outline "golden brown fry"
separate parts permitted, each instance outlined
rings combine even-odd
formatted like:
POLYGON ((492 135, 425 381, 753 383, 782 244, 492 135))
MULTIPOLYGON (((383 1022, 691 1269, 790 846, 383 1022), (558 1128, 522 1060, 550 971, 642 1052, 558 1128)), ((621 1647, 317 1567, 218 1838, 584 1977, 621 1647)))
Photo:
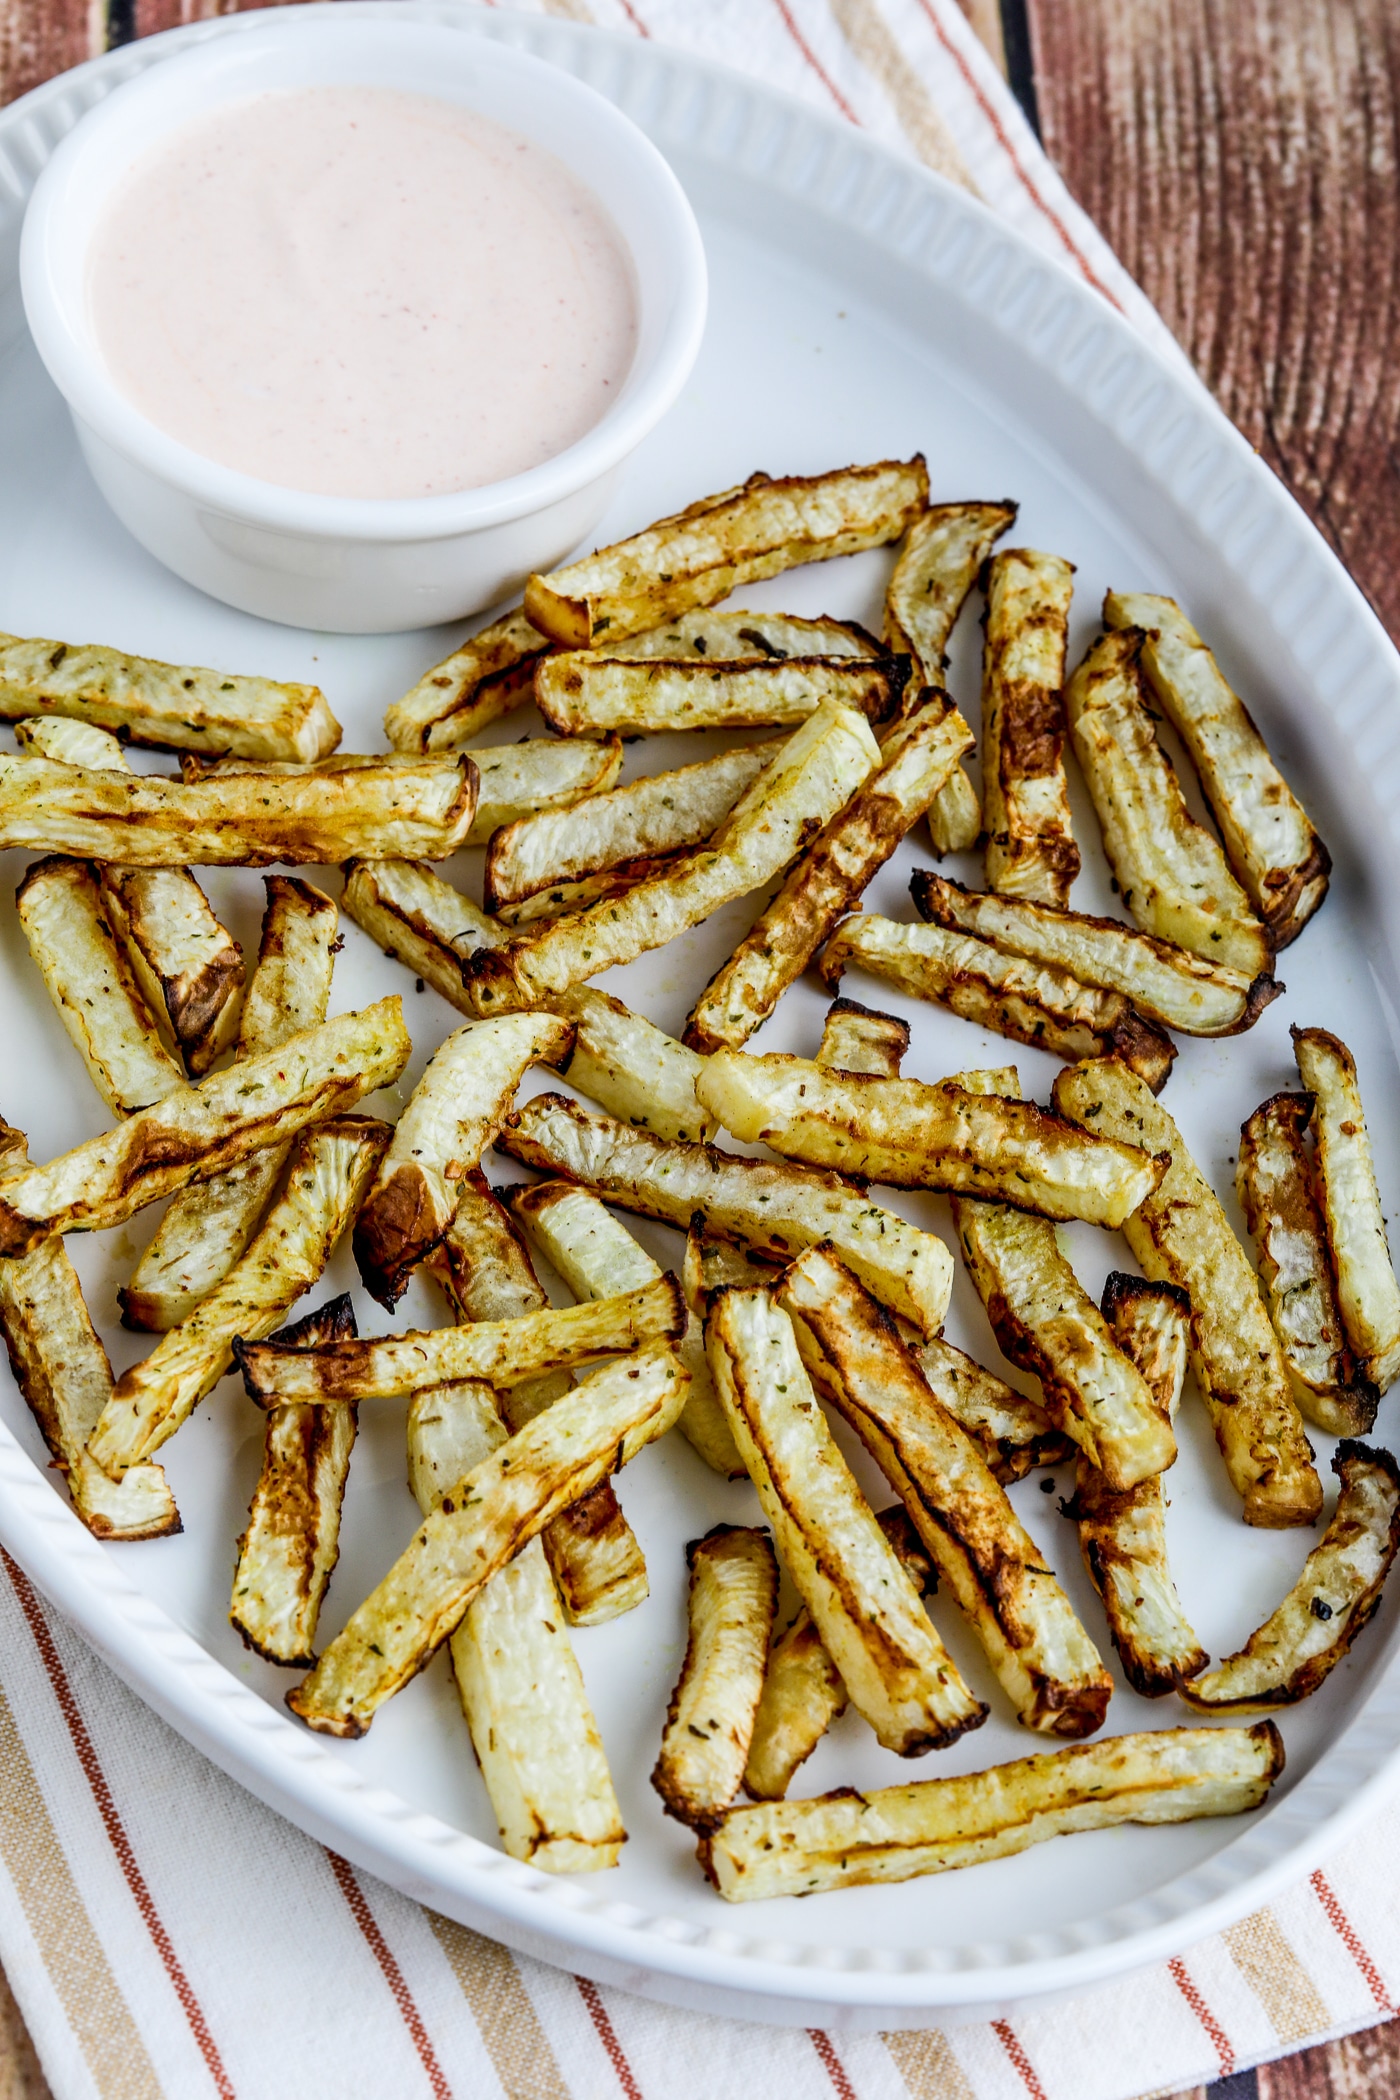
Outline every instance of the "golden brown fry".
POLYGON ((573 1044, 573 1027, 549 1015, 525 1014, 470 1024, 452 1033, 435 1053, 397 1123, 391 1143, 355 1223, 353 1239, 356 1262, 367 1290, 389 1309, 399 1300, 415 1267, 440 1242, 457 1214, 462 1177, 476 1167, 512 1104, 518 1082, 532 1062, 565 1063, 573 1044))
POLYGON ((836 998, 828 1009, 816 1061, 825 1068, 897 1078, 910 1041, 909 1024, 847 998, 836 998))
MULTIPOLYGON (((458 1318, 464 1321, 507 1321, 548 1308, 549 1302, 512 1220, 478 1171, 467 1176, 455 1219, 433 1264, 458 1318)), ((608 1480, 553 1519, 544 1532, 544 1547, 570 1623, 594 1625, 619 1615, 644 1601, 650 1589, 644 1555, 608 1480)), ((571 1389, 570 1372, 561 1369, 526 1379, 501 1396, 502 1411, 510 1429, 515 1432, 571 1389)), ((656 1269, 618 1281, 608 1296, 655 1281, 662 1272, 656 1269)))
POLYGON ((722 1896, 731 1901, 801 1895, 864 1883, 894 1882, 1013 1854, 1056 1835, 1135 1822, 1164 1823, 1240 1813, 1259 1806, 1284 1766, 1284 1747, 1275 1725, 1265 1721, 1247 1729, 1178 1729, 1120 1737, 1023 1759, 982 1772, 859 1793, 847 1788, 810 1801, 734 1807, 701 1845, 701 1863, 722 1896))
POLYGON ((109 648, 0 635, 0 719, 61 715, 117 732, 136 744, 275 759, 311 761, 334 750, 342 733, 319 689, 127 656, 109 648))
POLYGON ((778 1568, 770 1537, 764 1529, 720 1524, 685 1548, 690 1573, 687 1646, 679 1679, 671 1696, 660 1754, 650 1777, 667 1813, 700 1832, 710 1831, 740 1791, 762 1692, 778 1589, 778 1568))
POLYGON ((138 984, 127 954, 114 937, 97 872, 89 862, 50 856, 30 866, 16 896, 18 914, 32 956, 60 1018, 105 1105, 117 1115, 129 1115, 184 1089, 184 1074, 163 1043, 154 1016, 138 984))
POLYGON ((1083 1450, 1115 1489, 1125 1490, 1160 1473, 1175 1457, 1175 1439, 1155 1408, 1142 1376, 1115 1344, 1103 1320, 1060 1252, 1051 1225, 1004 1206, 955 1198, 954 1220, 967 1264, 1003 1353, 1010 1361, 1039 1380, 1043 1406, 1053 1422, 1083 1450))
POLYGON ((970 1439, 929 1388, 890 1321, 825 1246, 810 1250, 784 1273, 777 1300, 793 1320, 802 1361, 860 1437, 903 1502, 928 1553, 970 1624, 1023 1726, 1068 1738, 1091 1734, 1102 1725, 1113 1683, 1068 1599, 970 1439))
POLYGON ((1099 819, 1105 849, 1124 902, 1140 928, 1236 972, 1250 982, 1272 970, 1273 941, 1231 871, 1220 843, 1191 817, 1174 770, 1154 733, 1139 661, 1144 637, 1135 629, 1100 637, 1073 675, 1064 694, 1074 747, 1099 819))
POLYGON ((1384 1394, 1400 1373, 1400 1288, 1391 1259, 1355 1063, 1350 1051, 1337 1037, 1322 1029, 1291 1029, 1300 1075, 1314 1098, 1315 1170, 1346 1333, 1366 1378, 1384 1394))
MULTIPOLYGON (((599 1299, 649 1283, 663 1272, 594 1194, 572 1183, 556 1181, 515 1189, 509 1199, 509 1211, 520 1228, 579 1301, 599 1299)), ((700 1328, 692 1306, 689 1324, 676 1349, 691 1379, 690 1392, 678 1426, 702 1458, 724 1477, 743 1478, 747 1474, 713 1389, 700 1328)))
POLYGON ((366 1117, 346 1116, 302 1132, 293 1145, 285 1186, 242 1258, 181 1325, 163 1335, 150 1355, 120 1377, 88 1443, 92 1458, 114 1479, 150 1456, 170 1438, 230 1368, 236 1342, 247 1343, 278 1328, 297 1299, 318 1281, 337 1241, 353 1217, 391 1133, 388 1126, 366 1117))
POLYGON ((379 1706, 422 1668, 488 1582, 552 1519, 672 1425, 685 1398, 686 1376, 670 1349, 655 1345, 608 1366, 528 1424, 445 1493, 394 1566, 325 1652, 313 1673, 288 1695, 287 1705, 314 1730, 344 1737, 363 1736, 379 1706))
POLYGON ((1251 1635, 1244 1649, 1180 1689, 1186 1703, 1204 1712, 1256 1712, 1293 1704, 1313 1694, 1346 1653, 1379 1604, 1382 1587, 1400 1547, 1400 1469, 1389 1452, 1344 1439, 1333 1454, 1332 1465, 1342 1484, 1337 1507, 1322 1540, 1308 1557, 1297 1583, 1269 1619, 1251 1635))
POLYGON ((718 1290, 730 1285, 748 1289, 771 1285, 776 1279, 775 1267, 724 1241, 709 1237, 704 1212, 698 1212, 692 1221, 688 1231, 682 1270, 682 1286, 688 1307, 695 1318, 703 1321, 718 1290))
MULTIPOLYGON (((460 1701, 506 1852, 549 1872, 590 1872, 616 1864, 626 1836, 605 1755, 542 1543, 536 1537, 485 1586, 448 1640, 460 1701)), ((410 1487, 426 1517, 459 1480, 498 1449, 507 1437, 490 1387, 461 1381, 414 1394, 407 1424, 410 1487)))
POLYGON ((741 1045, 772 1012, 783 992, 799 977, 839 919, 851 909, 950 776, 960 755, 973 744, 972 731, 942 695, 930 695, 883 747, 881 768, 866 780, 803 855, 744 940, 703 991, 692 1012, 682 1040, 701 1053, 741 1045))
POLYGON ((953 1265, 943 1241, 868 1200, 839 1176, 777 1162, 745 1158, 697 1144, 670 1144, 612 1119, 590 1115, 567 1097, 541 1094, 524 1103, 504 1125, 496 1145, 533 1168, 585 1183, 619 1207, 687 1229, 698 1212, 711 1235, 780 1261, 826 1238, 873 1293, 927 1335, 937 1334, 947 1313, 953 1265))
POLYGON ((1173 1119, 1135 1076, 1116 1060, 1097 1060, 1060 1073, 1053 1094, 1059 1111, 1082 1126, 1171 1153, 1169 1172, 1122 1228, 1133 1254, 1149 1280, 1174 1284, 1185 1291, 1191 1304, 1191 1363, 1230 1477, 1243 1502, 1244 1522, 1275 1529, 1315 1521, 1323 1495, 1290 1386, 1287 1370, 1251 1266, 1213 1193, 1202 1177, 1173 1119))
POLYGON ((24 1254, 54 1234, 101 1229, 123 1222, 147 1203, 219 1172, 260 1149, 292 1137, 307 1126, 347 1112, 367 1094, 393 1082, 405 1065, 411 1047, 402 1018, 401 1000, 394 997, 296 1034, 281 1046, 189 1086, 46 1165, 32 1168, 0 1192, 0 1257, 24 1254))
POLYGON ((741 1142, 763 1142, 784 1157, 895 1186, 932 1188, 999 1199, 1046 1217, 1119 1226, 1162 1179, 1166 1163, 1133 1146, 1069 1130, 1063 1118, 1017 1098, 987 1098, 950 1080, 934 1085, 914 1080, 829 1072, 810 1061, 783 1054, 759 1055, 723 1050, 710 1058, 696 1088, 702 1103, 741 1142))
MULTIPOLYGON (((712 1133, 713 1123, 697 1102, 693 1085, 704 1061, 610 995, 578 985, 555 999, 537 1001, 535 1006, 575 1022, 577 1034, 568 1074, 572 1083, 611 1112, 668 1139, 698 1139, 712 1133)), ((426 866, 408 861, 353 864, 342 899, 346 912, 394 959, 400 960, 461 1011, 474 1015, 462 982, 463 962, 480 948, 505 938, 505 930, 426 866)))
POLYGON ((466 757, 272 776, 210 773, 193 783, 79 768, 0 754, 0 844, 91 857, 131 867, 289 863, 333 863, 353 856, 446 858, 465 842, 476 810, 476 769, 466 757))
POLYGON ((584 880, 668 856, 705 842, 782 746, 771 741, 730 751, 672 771, 646 776, 566 809, 525 817, 500 829, 489 842, 484 883, 485 910, 498 914, 555 896, 557 909, 567 908, 563 899, 584 880))
POLYGON ((1005 1485, 1027 1476, 1031 1471, 1061 1465, 1074 1455, 1075 1444, 1055 1427, 1048 1413, 960 1350, 943 1340, 905 1337, 922 1375, 932 1392, 976 1444, 994 1478, 1005 1485))
POLYGON ((1330 854, 1279 771, 1244 705, 1228 685, 1209 649, 1174 601, 1157 595, 1107 593, 1102 616, 1109 629, 1137 628, 1146 636, 1141 659, 1155 698, 1188 749, 1237 876, 1280 949, 1294 939, 1325 898, 1331 867, 1330 854))
POLYGON ((1363 1375, 1346 1336, 1323 1216, 1316 1198, 1304 1136, 1314 1108, 1311 1096, 1284 1092, 1270 1098, 1242 1126, 1236 1177, 1237 1197, 1253 1241, 1274 1327, 1286 1362, 1293 1394, 1303 1415, 1332 1435, 1359 1435, 1372 1428, 1380 1393, 1363 1375))
MULTIPOLYGON (((1143 1697, 1158 1697, 1180 1688, 1210 1660, 1185 1617, 1167 1556, 1164 1495, 1160 1476, 1122 1492, 1110 1488, 1103 1475, 1080 1454, 1074 1495, 1063 1509, 1076 1519, 1086 1568, 1102 1600, 1111 1636, 1130 1685, 1143 1697)), ((1105 1285, 1101 1309, 1120 1347, 1142 1373, 1165 1420, 1174 1421, 1188 1360, 1190 1305, 1184 1294, 1170 1284, 1144 1282, 1115 1271, 1105 1285)))
MULTIPOLYGON (((795 1774, 848 1705, 846 1688, 804 1604, 770 1651, 744 1775, 744 1788, 757 1799, 783 1799, 795 1774)), ((902 1564, 922 1593, 937 1578, 904 1508, 898 1504, 879 1513, 877 1521, 902 1564)))
MULTIPOLYGON (((342 1499, 357 1428, 356 1410, 291 1407, 271 1410, 266 1417, 263 1466, 249 1511, 248 1528, 239 1540, 229 1616, 245 1645, 271 1662, 308 1667, 312 1664, 319 1611, 338 1556, 342 1499)), ((348 1295, 342 1295, 282 1331, 282 1338, 313 1344, 355 1334, 355 1318, 348 1295)))
MULTIPOLYGON (((824 617, 812 619, 781 612, 740 608, 721 613, 698 607, 679 618, 619 642, 609 643, 608 654, 627 659, 701 659, 713 662, 764 659, 853 657, 872 661, 887 653, 875 636, 857 622, 824 617)), ((716 508, 714 498, 695 510, 716 508)))
POLYGON ((1005 952, 1069 972, 1084 984, 1121 993, 1145 1019, 1194 1035, 1224 1035, 1246 1031, 1282 989, 1270 975, 1249 979, 1171 942, 1114 921, 1025 900, 975 893, 922 869, 911 879, 911 893, 921 917, 949 929, 975 935, 1005 952))
POLYGON ((1123 994, 1087 986, 1064 970, 1002 951, 987 941, 937 925, 916 925, 861 912, 842 922, 825 949, 820 965, 823 982, 833 988, 853 966, 1012 1040, 1071 1059, 1108 1054, 1120 1055, 1157 1093, 1168 1077, 1177 1052, 1169 1037, 1136 1014, 1123 994))
MULTIPOLYGON (((912 655, 924 685, 943 685, 947 643, 960 611, 996 541, 1016 521, 1017 505, 969 502, 933 506, 912 524, 887 587, 883 633, 891 649, 912 655)), ((933 802, 929 812, 930 835, 936 854, 968 850, 975 845, 981 830, 982 814, 977 793, 960 766, 933 802)))
POLYGON ((531 698, 536 664, 552 647, 526 617, 523 608, 516 608, 485 626, 430 670, 385 712, 384 729, 392 750, 413 754, 462 749, 489 724, 531 698))
POLYGON ((844 555, 898 538, 926 505, 928 480, 922 455, 911 460, 838 470, 817 476, 771 479, 764 475, 551 574, 530 577, 523 600, 530 620, 545 634, 568 648, 584 648, 615 641, 674 620, 694 607, 713 605, 736 589, 804 563, 844 555))
POLYGON ((548 923, 492 949, 483 947, 463 963, 462 978, 468 1002, 481 1014, 549 1004, 574 985, 664 944, 708 916, 723 903, 761 888, 791 865, 809 841, 879 764, 879 750, 864 718, 844 706, 823 706, 802 725, 736 804, 710 843, 617 898, 548 923))
POLYGON ((1080 854, 1074 841, 1063 758, 1066 725, 1064 687, 1066 638, 1074 568, 1060 557, 1027 549, 1012 549, 992 556, 986 565, 987 609, 982 691, 984 816, 987 883, 992 891, 1064 906, 1080 866, 1080 854))
POLYGON ((583 650, 556 654, 539 663, 535 684, 536 703, 549 726, 562 738, 586 738, 799 725, 824 706, 839 705, 857 711, 877 725, 887 723, 898 713, 908 674, 907 659, 883 656, 871 663, 846 659, 798 658, 745 660, 717 667, 708 661, 612 657, 583 650))
POLYGON ((216 918, 200 886, 186 868, 125 868, 110 866, 102 872, 103 893, 115 932, 124 940, 134 971, 153 1012, 166 1025, 191 1077, 206 1073, 237 1035, 244 987, 243 953, 239 945, 216 918))
POLYGON ((549 1308, 506 1319, 302 1348, 260 1340, 240 1341, 234 1351, 249 1396, 265 1406, 298 1400, 340 1405, 405 1393, 450 1380, 479 1379, 507 1389, 541 1373, 637 1349, 654 1340, 675 1340, 685 1329, 685 1308, 677 1279, 668 1273, 646 1287, 605 1300, 564 1308, 549 1308))
MULTIPOLYGON (((124 1326, 161 1333, 179 1324, 240 1258, 258 1226, 287 1160, 288 1145, 272 1145, 252 1154, 223 1173, 186 1186, 172 1198, 128 1285, 118 1291, 124 1326)), ((290 1036, 324 1021, 331 982, 338 916, 334 902, 303 879, 276 875, 263 878, 267 898, 257 962, 243 1002, 236 1059, 279 1048, 290 1036)))
POLYGON ((917 1590, 885 1538, 831 1436, 798 1353, 792 1322, 766 1291, 729 1288, 717 1293, 706 1321, 706 1345, 714 1383, 784 1561, 858 1710, 868 1719, 883 1747, 909 1757, 945 1745, 984 1720, 988 1709, 969 1692, 923 1610, 917 1590))
MULTIPOLYGON (((75 1511, 97 1537, 135 1539, 168 1535, 181 1529, 179 1514, 162 1468, 154 1463, 130 1469, 120 1482, 112 1482, 88 1456, 86 1442, 112 1392, 113 1377, 106 1351, 93 1326, 76 1273, 61 1239, 52 1239, 28 1256, 0 1263, 0 1324, 16 1384, 33 1414, 57 1469, 66 1476, 75 1511)), ((7 1178, 27 1163, 23 1138, 0 1122, 0 1170, 7 1178)))

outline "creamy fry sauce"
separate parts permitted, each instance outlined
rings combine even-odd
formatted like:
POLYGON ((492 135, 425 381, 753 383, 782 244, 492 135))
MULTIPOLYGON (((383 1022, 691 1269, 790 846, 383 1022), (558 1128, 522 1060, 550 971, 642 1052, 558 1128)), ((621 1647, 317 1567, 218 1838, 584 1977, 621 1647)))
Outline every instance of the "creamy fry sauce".
POLYGON ((203 455, 267 481, 306 492, 375 498, 436 495, 501 480, 552 458, 592 428, 621 390, 636 346, 636 306, 627 252, 600 201, 552 154, 515 132, 443 100, 371 87, 342 86, 275 91, 226 106, 172 133, 140 161, 115 192, 93 240, 88 293, 96 341, 118 386, 150 420, 203 455))

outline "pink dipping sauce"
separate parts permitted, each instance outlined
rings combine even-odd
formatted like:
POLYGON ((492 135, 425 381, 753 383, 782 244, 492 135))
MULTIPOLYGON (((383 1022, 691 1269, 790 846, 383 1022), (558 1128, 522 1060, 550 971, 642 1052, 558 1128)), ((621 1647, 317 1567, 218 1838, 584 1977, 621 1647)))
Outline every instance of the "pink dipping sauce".
POLYGON ((97 343, 118 386, 152 422, 202 455, 269 482, 310 493, 367 498, 434 496, 506 479, 554 457, 595 426, 619 393, 635 352, 637 321, 630 262, 614 225, 594 194, 547 150, 489 119, 436 98, 370 87, 334 86, 271 92, 228 105, 175 131, 143 157, 115 191, 93 240, 88 299, 97 343))

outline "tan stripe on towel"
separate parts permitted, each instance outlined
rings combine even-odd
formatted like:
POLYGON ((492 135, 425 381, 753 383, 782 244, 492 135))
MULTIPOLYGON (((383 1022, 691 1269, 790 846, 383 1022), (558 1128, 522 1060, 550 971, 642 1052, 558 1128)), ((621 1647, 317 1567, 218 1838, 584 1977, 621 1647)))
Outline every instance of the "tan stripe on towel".
POLYGON ((937 2028, 920 2031, 886 2032, 882 2039, 913 2100, 976 2100, 975 2091, 957 2060, 945 2035, 937 2028))
POLYGON ((1281 2042, 1291 2043, 1326 2030, 1334 2023, 1332 2014, 1270 1910, 1264 1909, 1228 1928, 1221 1934, 1228 1953, 1259 1999, 1281 2042))
POLYGON ((887 92, 903 130, 924 164, 975 194, 977 188, 957 146, 919 74, 907 59, 874 0, 829 0, 831 13, 853 54, 887 92))
POLYGON ((596 19, 584 0, 541 0, 543 11, 547 14, 591 25, 596 19))
POLYGON ((162 2100, 162 2091, 124 1996, 111 1969, 69 1867, 4 1692, 0 1688, 0 1850, 46 1970, 103 2100, 162 2100))
POLYGON ((441 1915, 426 1909, 425 1914, 469 2006, 507 2100, 570 2100, 570 2090, 563 2078, 551 2046, 508 1950, 441 1915))

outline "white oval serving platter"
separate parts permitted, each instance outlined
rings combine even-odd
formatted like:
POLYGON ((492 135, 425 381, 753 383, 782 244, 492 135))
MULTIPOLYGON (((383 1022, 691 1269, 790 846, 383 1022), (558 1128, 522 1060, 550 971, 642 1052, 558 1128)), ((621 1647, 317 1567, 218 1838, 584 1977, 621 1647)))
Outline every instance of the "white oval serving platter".
MULTIPOLYGON (((1218 411, 1097 297, 965 195, 835 123, 720 68, 568 23, 436 6, 342 0, 338 11, 409 15, 516 42, 588 80, 642 124, 685 182, 705 234, 713 283, 709 337, 686 395, 643 449, 599 533, 607 539, 760 468, 795 472, 924 449, 936 499, 1015 496, 1019 542, 1053 548, 1079 564, 1073 649, 1090 639, 1105 586, 1172 592, 1210 638, 1331 843, 1338 869, 1326 910, 1281 961, 1290 990, 1243 1039, 1184 1043, 1166 1097, 1198 1159, 1228 1202, 1239 1122, 1293 1076, 1288 1022, 1323 1022, 1358 1054, 1386 1197, 1400 1193, 1395 961, 1400 661, 1320 536, 1218 411)), ((637 1613, 576 1638, 631 1835, 621 1867, 595 1878, 552 1880, 502 1856, 444 1664, 433 1665, 352 1746, 309 1735, 282 1708, 287 1675, 245 1653, 226 1622, 231 1560, 259 1464, 261 1420, 229 1379, 163 1454, 185 1518, 181 1537, 104 1548, 74 1518, 9 1377, 0 1380, 0 1538, 56 1605, 172 1725, 266 1802, 402 1890, 523 1951, 673 2003, 779 2022, 889 2028, 987 2016, 1033 1997, 1078 1990, 1179 1949, 1257 1906, 1341 1839, 1387 1783, 1400 1743, 1400 1677, 1391 1667, 1400 1613, 1394 1596, 1319 1696, 1282 1720, 1289 1770, 1267 1809, 1247 1819, 1084 1835, 952 1876, 813 1899, 726 1907, 697 1873, 689 1834, 663 1817, 646 1781, 683 1644, 685 1540, 755 1509, 748 1485, 721 1483, 673 1436, 628 1468, 619 1495, 647 1553, 653 1595, 637 1613)), ((458 631, 348 639, 265 625, 207 600, 160 569, 114 522, 82 467, 65 412, 25 337, 13 267, 24 198, 55 143, 110 86, 204 36, 240 34, 237 17, 126 47, 44 86, 0 118, 0 627, 323 684, 355 750, 382 748, 382 709, 454 642, 458 631)), ((1213 1655, 1230 1653, 1293 1581, 1314 1535, 1245 1531, 1198 1404, 1187 1395, 1168 1521, 1185 1605, 1213 1655)), ((45 1158, 102 1127, 104 1116, 6 909, 0 916, 4 1024, 0 1108, 45 1158)), ((401 1408, 364 1409, 322 1638, 336 1629, 393 1558, 417 1519, 403 1479, 401 1408)), ((922 1766, 901 1765, 848 1714, 803 1770, 802 1792, 973 1769, 1039 1748, 996 1706, 986 1727, 922 1766)), ((906 1070, 925 1078, 1014 1055, 1028 1092, 1044 1100, 1056 1063, 853 978, 847 991, 907 1014, 915 1034, 906 1070)), ((738 908, 607 982, 671 1030, 746 921, 738 908)), ((333 1008, 399 989, 416 1042, 405 1090, 457 1018, 347 925, 333 1008)), ((873 554, 780 578, 749 594, 753 602, 877 621, 889 555, 873 554)), ((115 1296, 148 1230, 143 1220, 70 1244, 118 1370, 145 1346, 118 1328, 115 1296)), ((1054 1495, 1033 1479, 1013 1490, 1017 1505, 1099 1639, 1103 1625, 1054 1495)), ((806 982, 785 999, 759 1046, 814 1052, 825 1000, 806 982)), ((255 941, 261 884, 239 870, 209 876, 212 900, 246 947, 255 941)), ((1077 1228, 1070 1243, 1087 1287, 1130 1260, 1120 1239, 1077 1228)), ((955 637, 949 686, 975 721, 979 635, 970 610, 955 637)), ((871 907, 909 917, 908 873, 927 853, 912 839, 871 888, 871 907)), ((1107 1723, 1112 1732, 1185 1722, 1180 1706, 1140 1701, 1120 1684, 1107 1723)), ((980 1308, 960 1278, 949 1335, 999 1366, 980 1308)), ((1086 865, 1075 902, 1111 904, 1091 811, 1077 801, 1086 865)), ((971 1680, 997 1699, 980 1657, 939 1599, 934 1616, 971 1680)), ((440 1320, 426 1286, 414 1283, 398 1325, 440 1320)), ((680 743, 632 748, 631 768, 678 762, 680 743)), ((913 1196, 897 1206, 947 1234, 942 1204, 913 1196)), ((652 1250, 676 1260, 677 1236, 640 1226, 652 1250)), ((1376 1440, 1400 1431, 1396 1396, 1384 1402, 1376 1440)), ((474 885, 479 853, 445 872, 474 885)), ((535 723, 528 715, 497 725, 507 742, 535 723)), ((8 854, 0 874, 12 888, 26 857, 8 854)), ((353 1282, 342 1252, 326 1288, 353 1282)), ((384 1323, 362 1299, 362 1331, 384 1323)))

